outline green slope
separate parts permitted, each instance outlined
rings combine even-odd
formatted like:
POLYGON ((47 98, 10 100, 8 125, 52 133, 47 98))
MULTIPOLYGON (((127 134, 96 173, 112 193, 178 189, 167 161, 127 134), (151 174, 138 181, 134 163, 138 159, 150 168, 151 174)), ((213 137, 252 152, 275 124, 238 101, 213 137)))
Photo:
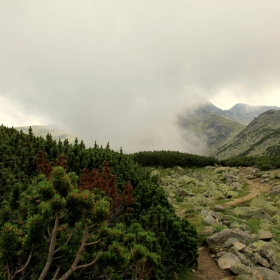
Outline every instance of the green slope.
POLYGON ((276 110, 270 110, 265 112, 256 118, 242 131, 235 137, 230 141, 218 149, 213 155, 220 159, 224 159, 235 156, 250 156, 275 155, 279 154, 280 150, 280 111, 276 110))

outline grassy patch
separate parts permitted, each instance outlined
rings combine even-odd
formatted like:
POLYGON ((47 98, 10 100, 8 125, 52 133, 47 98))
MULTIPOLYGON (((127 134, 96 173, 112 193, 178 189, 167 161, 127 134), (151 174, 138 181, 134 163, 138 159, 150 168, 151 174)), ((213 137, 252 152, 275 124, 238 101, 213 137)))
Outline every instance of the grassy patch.
POLYGON ((261 220, 249 218, 249 219, 246 220, 248 226, 251 230, 254 233, 258 233, 261 223, 261 220))

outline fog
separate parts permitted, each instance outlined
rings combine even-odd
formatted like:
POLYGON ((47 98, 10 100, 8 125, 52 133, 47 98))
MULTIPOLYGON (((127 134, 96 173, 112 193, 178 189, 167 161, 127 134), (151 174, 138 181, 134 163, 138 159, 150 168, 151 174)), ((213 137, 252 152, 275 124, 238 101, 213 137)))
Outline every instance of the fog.
POLYGON ((115 150, 122 146, 126 153, 141 150, 166 149, 193 152, 203 152, 205 139, 200 141, 190 134, 185 135, 177 127, 177 115, 197 102, 209 100, 219 107, 228 108, 238 102, 247 103, 251 105, 280 105, 280 58, 279 54, 280 44, 280 2, 276 1, 137 1, 11 1, 0 1, 0 122, 8 126, 34 125, 51 123, 73 130, 84 139, 87 145, 92 145, 96 141, 104 146, 108 141, 115 150))

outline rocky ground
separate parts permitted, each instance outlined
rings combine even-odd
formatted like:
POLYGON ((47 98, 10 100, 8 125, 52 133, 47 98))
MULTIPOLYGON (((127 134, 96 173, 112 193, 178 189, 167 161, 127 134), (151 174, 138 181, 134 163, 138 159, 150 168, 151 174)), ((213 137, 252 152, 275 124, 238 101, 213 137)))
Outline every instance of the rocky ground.
POLYGON ((280 170, 261 171, 254 167, 250 168, 209 167, 197 169, 183 169, 179 167, 171 169, 157 169, 152 171, 152 175, 158 175, 160 184, 164 189, 169 200, 173 205, 179 215, 187 218, 198 229, 200 246, 199 251, 199 266, 193 270, 193 276, 195 280, 241 279, 245 280, 280 279, 280 170))

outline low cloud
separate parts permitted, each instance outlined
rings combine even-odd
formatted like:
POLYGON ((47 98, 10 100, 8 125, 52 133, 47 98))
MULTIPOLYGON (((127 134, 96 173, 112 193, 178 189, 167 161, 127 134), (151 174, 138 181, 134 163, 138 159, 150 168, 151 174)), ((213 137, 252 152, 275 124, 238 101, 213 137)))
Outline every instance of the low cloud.
POLYGON ((245 1, 241 3, 224 1, 176 1, 86 1, 82 2, 70 1, 26 1, 20 2, 11 0, 1 4, 0 15, 0 34, 1 38, 0 55, 0 97, 6 102, 0 104, 1 108, 0 117, 3 123, 16 126, 49 123, 69 128, 81 135, 90 146, 96 141, 104 145, 109 141, 114 148, 121 146, 129 151, 143 149, 176 149, 187 151, 198 146, 198 151, 203 151, 203 143, 196 146, 196 138, 177 135, 174 119, 180 110, 198 101, 208 99, 218 100, 221 106, 230 100, 229 96, 239 97, 246 96, 247 100, 266 100, 280 88, 280 58, 279 54, 280 44, 278 33, 280 26, 280 3, 267 1, 245 1))

